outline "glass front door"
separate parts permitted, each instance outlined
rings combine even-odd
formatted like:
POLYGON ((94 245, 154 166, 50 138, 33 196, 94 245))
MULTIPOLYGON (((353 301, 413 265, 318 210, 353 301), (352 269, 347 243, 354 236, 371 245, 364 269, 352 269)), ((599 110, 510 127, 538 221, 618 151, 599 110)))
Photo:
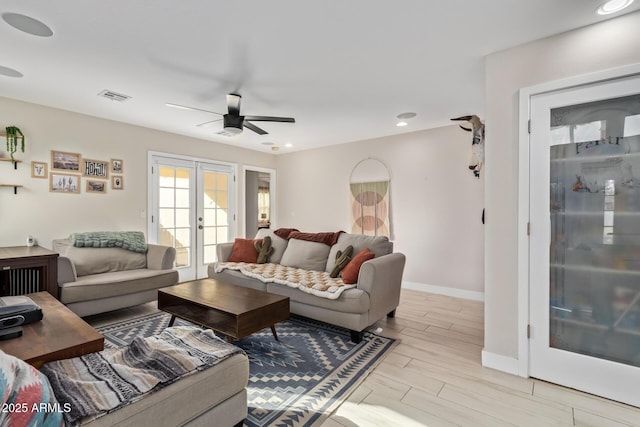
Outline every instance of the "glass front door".
POLYGON ((530 278, 532 334, 531 343, 531 375, 636 405, 640 404, 640 396, 637 392, 640 376, 640 97, 640 79, 626 79, 539 96, 532 99, 532 118, 531 157, 531 274, 530 278))

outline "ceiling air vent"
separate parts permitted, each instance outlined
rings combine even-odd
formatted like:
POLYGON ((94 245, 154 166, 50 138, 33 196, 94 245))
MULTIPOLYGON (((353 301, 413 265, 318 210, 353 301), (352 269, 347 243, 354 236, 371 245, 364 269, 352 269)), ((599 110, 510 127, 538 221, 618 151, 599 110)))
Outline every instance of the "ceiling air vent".
POLYGON ((97 95, 114 101, 124 102, 132 97, 130 96, 118 93, 108 90, 104 90, 97 95))

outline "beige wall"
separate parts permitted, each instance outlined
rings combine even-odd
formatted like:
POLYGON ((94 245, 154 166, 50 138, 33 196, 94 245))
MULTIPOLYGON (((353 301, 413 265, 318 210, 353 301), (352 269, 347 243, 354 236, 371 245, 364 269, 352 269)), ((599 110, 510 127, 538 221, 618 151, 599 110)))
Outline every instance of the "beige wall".
POLYGON ((485 200, 487 211, 485 246, 485 352, 518 359, 517 325, 518 313, 517 277, 518 155, 518 89, 538 84, 640 62, 640 12, 618 18, 493 54, 486 57, 486 166, 486 189, 485 200))
POLYGON ((477 180, 467 168, 470 155, 471 136, 454 125, 436 129, 351 143, 278 156, 278 217, 280 226, 297 228, 307 231, 350 231, 349 177, 355 165, 368 157, 379 159, 387 165, 391 176, 391 224, 395 250, 405 253, 407 259, 404 280, 416 284, 424 284, 477 293, 483 292, 483 226, 481 222, 483 203, 483 178, 477 180))
MULTIPOLYGON (((136 230, 147 231, 147 151, 164 152, 235 163, 241 172, 243 164, 274 168, 276 160, 273 155, 154 130, 4 98, 0 98, 0 126, 17 125, 26 136, 26 151, 15 155, 22 160, 16 172, 9 163, 0 162, 0 182, 24 184, 16 196, 10 188, 0 188, 0 246, 24 245, 28 234, 33 235, 42 246, 51 248, 51 239, 65 237, 72 232, 110 230, 136 230), (112 191, 109 184, 107 194, 87 194, 83 187, 80 194, 55 194, 49 192, 49 180, 30 178, 30 165, 32 160, 50 162, 50 149, 79 153, 88 158, 103 160, 118 158, 124 159, 124 191, 112 191)), ((243 221, 243 209, 238 208, 238 222, 243 221)), ((243 177, 239 176, 239 188, 243 186, 243 177)), ((5 150, 3 137, 0 152, 5 150)))

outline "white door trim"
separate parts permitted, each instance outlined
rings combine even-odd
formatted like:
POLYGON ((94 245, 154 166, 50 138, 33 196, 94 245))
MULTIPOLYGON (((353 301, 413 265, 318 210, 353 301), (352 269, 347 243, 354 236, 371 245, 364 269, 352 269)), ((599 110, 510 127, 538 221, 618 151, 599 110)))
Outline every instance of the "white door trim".
POLYGON ((530 365, 528 330, 530 316, 529 307, 530 303, 529 284, 529 237, 527 232, 529 220, 530 198, 530 169, 529 134, 530 104, 531 97, 549 92, 640 74, 640 64, 632 64, 627 66, 586 74, 540 84, 520 89, 519 94, 518 137, 518 223, 517 245, 518 251, 518 363, 518 374, 523 377, 529 377, 530 365))

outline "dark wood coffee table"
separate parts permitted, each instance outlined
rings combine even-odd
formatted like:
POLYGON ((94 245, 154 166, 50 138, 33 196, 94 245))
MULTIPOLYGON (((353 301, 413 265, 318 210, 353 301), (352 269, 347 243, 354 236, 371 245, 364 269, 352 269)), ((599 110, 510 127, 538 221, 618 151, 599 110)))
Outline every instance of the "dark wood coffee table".
POLYGON ((192 322, 221 333, 227 337, 227 341, 232 342, 233 339, 240 339, 270 326, 276 341, 278 339, 274 324, 289 319, 289 298, 265 292, 231 284, 212 279, 203 279, 184 283, 164 288, 158 290, 158 308, 173 315, 168 326, 173 326, 176 317, 192 322))
POLYGON ((0 349, 25 361, 38 369, 45 363, 52 361, 80 356, 86 354, 100 351, 104 349, 104 337, 78 316, 57 300, 48 292, 40 292, 26 295, 42 308, 43 314, 43 320, 22 326, 23 333, 21 337, 0 341, 0 349))

